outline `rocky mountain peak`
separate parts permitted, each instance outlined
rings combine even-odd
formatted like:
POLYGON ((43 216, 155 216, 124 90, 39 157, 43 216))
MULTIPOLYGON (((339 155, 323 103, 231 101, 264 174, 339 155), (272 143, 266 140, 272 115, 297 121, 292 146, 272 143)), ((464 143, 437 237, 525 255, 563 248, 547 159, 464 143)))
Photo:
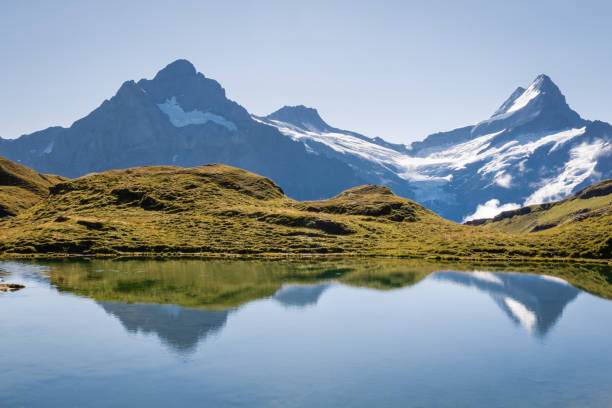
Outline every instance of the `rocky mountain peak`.
POLYGON ((303 105, 299 105, 295 106, 285 106, 265 117, 265 119, 271 120, 275 120, 291 124, 298 127, 308 130, 315 130, 319 131, 330 130, 332 129, 320 116, 317 110, 303 105))
POLYGON ((163 80, 167 78, 192 77, 198 73, 192 63, 185 59, 178 59, 168 65, 157 73, 154 80, 163 80))

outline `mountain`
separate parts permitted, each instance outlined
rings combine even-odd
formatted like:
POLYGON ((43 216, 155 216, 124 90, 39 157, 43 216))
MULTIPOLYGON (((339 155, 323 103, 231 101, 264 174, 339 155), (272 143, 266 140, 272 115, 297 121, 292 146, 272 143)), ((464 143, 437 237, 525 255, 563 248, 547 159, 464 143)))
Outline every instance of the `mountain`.
POLYGON ((0 155, 41 172, 59 174, 66 177, 77 177, 93 172, 147 165, 177 165, 189 167, 218 162, 243 168, 274 179, 290 197, 298 199, 315 199, 329 197, 343 190, 363 183, 347 165, 335 159, 309 154, 303 145, 286 138, 275 129, 255 121, 244 108, 227 98, 224 89, 215 81, 197 72, 191 63, 185 60, 177 60, 158 72, 152 80, 128 81, 122 85, 115 96, 105 101, 95 110, 68 128, 54 127, 12 140, 0 139, 0 155))
POLYGON ((228 99, 219 83, 201 74, 187 60, 177 60, 158 72, 154 78, 125 82, 114 96, 68 128, 53 127, 12 140, 0 139, 0 155, 42 173, 52 173, 67 177, 79 177, 89 173, 151 165, 172 165, 192 167, 210 163, 221 163, 242 168, 273 179, 292 198, 302 200, 327 199, 346 189, 366 183, 387 186, 400 196, 416 200, 447 219, 461 222, 493 216, 502 211, 561 199, 582 188, 612 176, 612 126, 604 122, 584 120, 570 108, 560 90, 547 75, 539 75, 528 88, 517 88, 489 118, 474 125, 432 135, 409 146, 391 143, 328 125, 315 109, 299 106, 286 106, 265 117, 253 116, 237 103, 228 99))
POLYGON ((301 106, 284 108, 268 116, 255 119, 275 127, 282 133, 295 140, 302 141, 313 154, 337 158, 349 164, 361 178, 371 183, 390 186, 396 193, 416 200, 444 217, 457 221, 493 216, 501 211, 559 199, 602 179, 612 177, 612 126, 604 122, 584 120, 570 108, 561 92, 547 75, 539 75, 529 87, 516 89, 491 117, 474 125, 431 135, 422 141, 406 146, 389 144, 381 140, 334 128, 326 124, 314 110, 301 106))
POLYGON ((510 234, 489 228, 461 225, 443 219, 414 201, 396 196, 388 187, 369 185, 355 187, 326 200, 298 202, 291 199, 270 179, 239 169, 223 165, 207 165, 188 169, 174 166, 152 166, 102 172, 59 183, 51 187, 49 197, 13 217, 0 220, 0 254, 40 253, 109 254, 157 253, 169 255, 186 253, 234 255, 238 254, 269 255, 336 253, 351 255, 396 255, 412 257, 498 259, 534 257, 563 258, 572 257, 611 258, 602 246, 609 240, 612 214, 586 218, 577 229, 549 229, 536 234, 510 234))
POLYGON ((415 191, 403 176, 401 167, 397 163, 409 153, 405 145, 393 144, 389 143, 379 138, 371 138, 354 132, 338 129, 330 126, 321 118, 317 110, 300 105, 301 106, 286 106, 265 117, 252 117, 257 121, 276 128, 283 134, 296 141, 303 143, 307 150, 314 156, 323 156, 337 159, 348 164, 360 178, 371 184, 384 185, 391 188, 395 193, 402 196, 411 197, 415 195, 415 191))
POLYGON ((32 206, 42 199, 49 195, 49 188, 57 183, 66 179, 52 175, 39 174, 31 169, 0 157, 0 218, 16 215, 19 212, 32 206))

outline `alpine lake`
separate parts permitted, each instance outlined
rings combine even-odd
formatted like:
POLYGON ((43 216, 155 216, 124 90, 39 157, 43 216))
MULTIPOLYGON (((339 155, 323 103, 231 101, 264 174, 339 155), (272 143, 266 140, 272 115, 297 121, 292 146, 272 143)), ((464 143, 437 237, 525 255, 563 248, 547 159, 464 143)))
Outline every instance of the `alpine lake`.
POLYGON ((256 260, 142 259, 0 260, 0 283, 26 285, 22 290, 0 292, 0 407, 367 407, 612 407, 612 271, 609 264, 524 264, 502 265, 434 263, 394 259, 256 260))

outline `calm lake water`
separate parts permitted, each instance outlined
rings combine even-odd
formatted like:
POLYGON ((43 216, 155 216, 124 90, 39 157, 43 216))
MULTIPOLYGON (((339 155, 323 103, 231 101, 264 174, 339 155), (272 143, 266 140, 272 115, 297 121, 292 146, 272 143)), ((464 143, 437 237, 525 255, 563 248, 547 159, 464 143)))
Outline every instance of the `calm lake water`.
MULTIPOLYGON (((442 265, 405 263, 398 261, 328 262, 312 264, 276 262, 178 261, 110 261, 25 263, 0 262, 0 277, 5 282, 26 284, 26 289, 13 293, 0 293, 0 407, 112 407, 116 406, 307 407, 612 407, 612 302, 577 289, 558 276, 574 276, 555 267, 516 271, 510 267, 494 274, 483 267, 452 268, 442 265)), ((597 293, 610 293, 611 272, 605 268, 594 271, 581 269, 579 284, 597 293)))

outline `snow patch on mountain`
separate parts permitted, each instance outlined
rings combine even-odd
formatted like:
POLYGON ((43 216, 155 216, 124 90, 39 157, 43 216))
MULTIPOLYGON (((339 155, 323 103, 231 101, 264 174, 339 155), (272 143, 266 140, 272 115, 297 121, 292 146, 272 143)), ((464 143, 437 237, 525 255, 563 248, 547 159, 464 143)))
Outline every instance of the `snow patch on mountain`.
POLYGON ((504 211, 508 211, 516 209, 521 207, 518 203, 508 203, 500 206, 500 201, 497 199, 492 199, 482 204, 478 204, 476 211, 472 214, 464 218, 463 222, 471 221, 479 219, 483 219, 492 218, 504 211))
POLYGON ((272 120, 264 121, 255 117, 253 118, 261 123, 270 124, 270 122, 282 133, 297 141, 305 143, 309 140, 315 142, 323 144, 337 152, 344 154, 352 154, 360 157, 366 160, 377 162, 384 165, 396 165, 398 160, 404 155, 396 151, 345 133, 321 131, 313 125, 307 123, 303 124, 306 129, 295 126, 289 123, 276 120, 272 120))
POLYGON ((176 127, 182 127, 190 125, 197 125, 204 124, 211 121, 225 127, 226 128, 231 131, 237 130, 237 126, 232 122, 221 116, 208 112, 204 112, 197 110, 186 112, 183 109, 178 103, 175 96, 173 96, 161 104, 157 104, 158 108, 169 117, 170 122, 176 127))
POLYGON ((48 154, 52 153, 55 143, 56 142, 52 140, 45 148, 42 153, 44 154, 48 154))
POLYGON ((517 111, 525 107, 528 103, 539 95, 540 91, 537 86, 537 82, 533 82, 517 99, 515 99, 513 103, 506 111, 506 113, 509 113, 517 111))
POLYGON ((460 170, 465 168, 468 164, 480 161, 493 154, 498 150, 494 149, 489 149, 491 140, 505 131, 500 131, 480 136, 474 139, 457 145, 449 149, 439 152, 437 152, 425 157, 415 157, 404 155, 403 165, 410 169, 415 169, 432 166, 446 165, 447 169, 454 170, 460 170))
POLYGON ((585 133, 586 127, 577 129, 572 129, 547 135, 541 134, 529 134, 521 135, 519 140, 510 141, 499 149, 490 149, 483 154, 484 157, 491 157, 490 161, 478 170, 478 173, 485 175, 489 173, 496 173, 512 165, 518 161, 525 159, 532 155, 537 149, 548 144, 555 143, 548 152, 551 153, 560 146, 570 140, 585 133))
POLYGON ((561 199, 571 194, 575 188, 593 174, 599 157, 612 151, 612 145, 608 142, 601 140, 597 140, 592 143, 583 143, 575 147, 570 150, 570 160, 565 164, 563 172, 555 177, 543 180, 540 183, 541 187, 526 199, 524 206, 535 204, 561 199))
POLYGON ((510 188, 512 180, 512 176, 511 175, 504 172, 505 171, 501 171, 495 174, 494 180, 495 184, 496 184, 501 187, 506 188, 510 188))

